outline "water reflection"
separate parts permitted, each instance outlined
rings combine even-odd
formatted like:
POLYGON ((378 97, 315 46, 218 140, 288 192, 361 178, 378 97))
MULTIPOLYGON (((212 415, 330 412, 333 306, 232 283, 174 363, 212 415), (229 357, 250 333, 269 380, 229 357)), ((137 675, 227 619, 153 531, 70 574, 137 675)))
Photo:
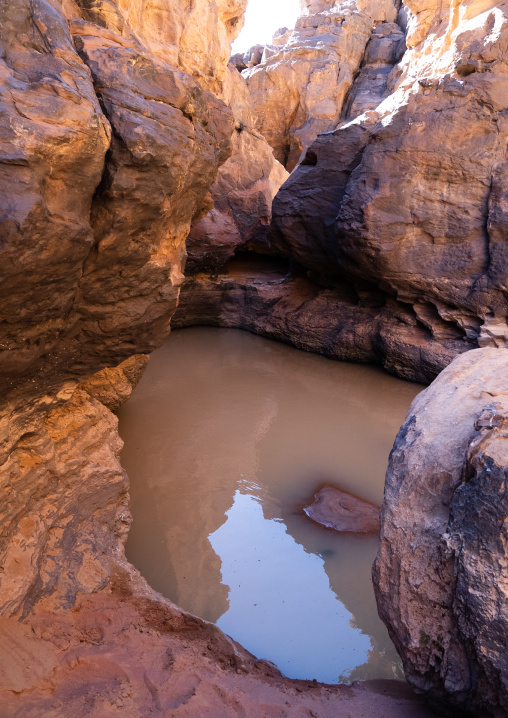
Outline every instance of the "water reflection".
POLYGON ((341 535, 313 524, 300 510, 321 481, 335 484, 373 502, 381 502, 384 473, 391 444, 418 387, 395 379, 374 368, 334 362, 241 332, 203 328, 175 331, 164 347, 153 355, 146 375, 120 414, 120 433, 126 443, 122 459, 130 477, 134 522, 127 546, 128 556, 154 587, 191 612, 217 623, 256 655, 273 660, 287 675, 335 682, 340 679, 400 676, 398 658, 377 615, 369 571, 376 549, 376 537, 341 535))
POLYGON ((222 560, 222 581, 229 586, 229 608, 217 623, 224 631, 249 648, 255 655, 263 656, 270 645, 269 657, 286 675, 293 678, 316 679, 331 683, 337 682, 340 675, 348 671, 353 657, 356 663, 366 662, 370 645, 369 637, 354 629, 351 624, 351 615, 330 589, 330 583, 321 557, 313 553, 308 553, 287 532, 284 523, 279 519, 265 520, 260 502, 255 497, 236 490, 233 506, 227 513, 227 521, 209 537, 211 545, 222 560))

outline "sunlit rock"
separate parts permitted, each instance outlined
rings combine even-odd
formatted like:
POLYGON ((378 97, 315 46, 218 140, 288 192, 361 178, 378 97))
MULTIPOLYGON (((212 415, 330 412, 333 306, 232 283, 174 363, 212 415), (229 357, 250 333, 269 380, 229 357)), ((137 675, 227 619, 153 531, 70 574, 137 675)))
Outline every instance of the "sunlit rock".
POLYGON ((376 24, 385 21, 394 22, 397 12, 391 0, 380 2, 336 2, 324 0, 319 2, 304 2, 302 8, 304 13, 298 20, 292 33, 276 34, 272 45, 267 46, 260 64, 244 71, 253 100, 254 109, 258 116, 257 127, 273 148, 275 156, 291 172, 303 153, 319 133, 334 129, 340 120, 344 101, 362 61, 367 43, 376 24))

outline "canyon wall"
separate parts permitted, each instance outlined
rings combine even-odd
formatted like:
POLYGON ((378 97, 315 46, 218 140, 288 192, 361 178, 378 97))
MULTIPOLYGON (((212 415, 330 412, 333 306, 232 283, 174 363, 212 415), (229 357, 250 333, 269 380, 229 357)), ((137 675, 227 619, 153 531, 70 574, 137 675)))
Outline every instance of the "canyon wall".
MULTIPOLYGON (((393 684, 327 687, 284 679, 272 666, 256 659, 213 626, 185 613, 152 590, 125 559, 123 546, 129 525, 128 481, 118 458, 121 446, 113 413, 139 379, 150 352, 166 339, 179 297, 190 230, 188 275, 175 325, 202 323, 242 327, 336 358, 379 362, 399 376, 429 381, 457 355, 477 346, 505 346, 506 331, 505 190, 507 24, 504 4, 409 5, 398 13, 392 3, 307 2, 295 32, 284 35, 242 79, 227 63, 230 42, 241 27, 246 0, 182 2, 137 0, 20 0, 0 3, 2 129, 0 143, 1 176, 0 473, 0 696, 2 715, 103 716, 120 711, 127 715, 337 715, 346 707, 357 716, 429 715, 409 691, 393 684), (289 167, 300 161, 290 178, 271 153, 270 144, 289 167), (278 107, 269 91, 271 74, 279 93, 278 107)), ((481 663, 474 679, 447 683, 430 648, 415 667, 399 616, 383 608, 414 684, 440 701, 463 705, 470 693, 478 706, 504 707, 504 687, 492 677, 503 671, 502 659, 481 663)), ((458 579, 456 614, 464 646, 449 654, 450 665, 483 653, 491 638, 483 632, 487 616, 477 610, 478 625, 464 622, 469 586, 479 584, 474 554, 460 553, 452 540, 458 579)), ((455 508, 449 534, 475 542, 463 515, 478 500, 465 491, 455 508)), ((497 476, 506 464, 497 456, 486 461, 497 476)), ((379 588, 392 567, 387 556, 379 573, 379 588)), ((385 509, 384 542, 390 542, 389 507, 385 509)), ((489 577, 488 588, 504 579, 502 568, 489 577)), ((503 534, 484 533, 488 547, 503 534)))
MULTIPOLYGON (((326 129, 309 147, 274 199, 272 224, 264 251, 289 262, 285 277, 256 276, 256 284, 234 281, 225 267, 208 276, 190 272, 175 320, 178 325, 206 323, 247 328, 333 357, 379 362, 396 375, 428 383, 458 354, 473 348, 508 345, 507 264, 503 246, 507 226, 504 187, 506 171, 506 45, 508 33, 504 3, 472 3, 420 9, 409 4, 385 20, 361 4, 311 3, 293 33, 284 33, 284 43, 274 55, 265 52, 260 63, 244 71, 259 115, 258 126, 274 146, 289 147, 287 125, 278 123, 285 140, 273 140, 270 130, 262 129, 267 116, 281 119, 290 103, 274 78, 267 81, 257 96, 252 77, 278 78, 284 67, 293 79, 329 45, 330 32, 346 41, 352 21, 334 22, 349 13, 368 20, 361 56, 351 73, 351 86, 326 129), (299 55, 297 40, 305 28, 306 50, 299 55), (282 313, 291 315, 291 322, 276 319, 282 313), (248 309, 256 302, 255 317, 248 309)), ((318 128, 322 115, 298 94, 298 111, 318 128)))
MULTIPOLYGON (((281 714, 335 716, 346 703, 358 716, 405 715, 409 709, 422 718, 429 712, 405 688, 388 684, 353 687, 331 687, 284 679, 274 667, 253 657, 214 626, 184 612, 152 590, 125 558, 123 546, 130 523, 128 480, 119 461, 121 446, 113 410, 128 397, 147 362, 147 356, 167 335, 183 277, 186 239, 190 226, 210 210, 210 192, 219 168, 233 152, 251 157, 265 151, 258 178, 253 172, 249 189, 263 211, 254 226, 269 224, 272 196, 285 175, 254 130, 244 131, 239 110, 230 109, 219 97, 227 97, 229 42, 241 26, 246 0, 189 3, 110 0, 19 0, 0 3, 1 64, 1 229, 0 496, 0 701, 2 716, 56 716, 155 715, 252 716, 281 714)), ((241 240, 265 242, 264 229, 241 240)), ((240 200, 230 211, 243 212, 240 200)))

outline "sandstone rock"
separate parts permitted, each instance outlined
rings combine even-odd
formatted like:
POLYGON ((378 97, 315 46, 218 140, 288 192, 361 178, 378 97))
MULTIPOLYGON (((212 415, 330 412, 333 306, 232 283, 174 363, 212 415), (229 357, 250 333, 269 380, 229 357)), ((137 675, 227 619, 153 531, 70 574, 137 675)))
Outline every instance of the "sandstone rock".
POLYGON ((364 281, 406 305, 420 327, 440 343, 465 349, 481 346, 505 346, 508 340, 506 286, 508 269, 502 243, 506 233, 505 161, 507 92, 506 77, 506 42, 508 27, 503 10, 475 2, 460 11, 428 4, 408 20, 408 50, 388 74, 389 64, 399 57, 400 48, 397 29, 388 23, 378 24, 365 54, 365 63, 351 92, 347 109, 350 118, 362 109, 365 113, 340 125, 334 132, 320 135, 274 201, 272 248, 311 270, 314 275, 335 283, 338 277, 364 281), (377 63, 384 63, 378 86, 364 85, 377 63), (378 92, 388 93, 374 110, 378 92))
POLYGON ((76 53, 64 17, 47 3, 21 0, 15 3, 2 3, 0 9, 3 55, 0 61, 2 72, 1 98, 3 119, 0 152, 2 163, 1 195, 2 279, 0 290, 0 370, 5 387, 43 356, 56 349, 66 318, 72 309, 83 266, 94 245, 94 236, 89 221, 90 206, 104 169, 104 157, 110 141, 111 130, 95 94, 89 71, 76 53))
POLYGON ((505 497, 508 413, 508 350, 479 349, 459 357, 414 401, 391 454, 381 515, 381 542, 374 570, 374 577, 379 610, 402 657, 407 678, 413 686, 426 693, 442 711, 463 709, 477 715, 505 716, 508 709, 508 667, 505 643, 507 632, 507 576, 505 550, 508 507, 505 497))
POLYGON ((259 65, 262 59, 265 46, 257 43, 244 53, 237 53, 231 56, 229 61, 240 73, 245 69, 259 65))
POLYGON ((140 380, 149 360, 149 355, 134 355, 120 364, 116 367, 103 369, 85 380, 78 386, 93 398, 97 399, 111 411, 115 411, 129 398, 132 391, 140 380))
POLYGON ((316 492, 313 503, 304 508, 304 513, 310 518, 326 527, 341 532, 368 533, 379 531, 379 509, 368 502, 332 486, 326 486, 316 492))
POLYGON ((152 351, 169 331, 169 320, 177 301, 185 239, 193 216, 199 212, 220 163, 228 157, 233 123, 230 111, 188 75, 178 72, 143 49, 136 40, 124 38, 101 26, 76 19, 71 21, 77 47, 92 69, 93 75, 75 49, 66 18, 46 2, 23 1, 2 9, 4 138, 0 150, 5 170, 1 188, 3 249, 2 280, 1 376, 3 387, 12 388, 20 374, 31 383, 35 374, 40 393, 46 383, 57 384, 62 376, 83 377, 136 353, 152 351), (101 94, 102 109, 95 93, 101 94))
POLYGON ((230 44, 237 36, 243 25, 243 16, 248 0, 198 0, 191 3, 160 0, 155 4, 147 0, 76 0, 84 19, 101 25, 130 40, 137 39, 148 51, 175 68, 179 67, 200 80, 207 89, 220 93, 230 53, 230 44))
POLYGON ((388 84, 390 74, 394 67, 401 59, 406 48, 404 31, 395 23, 384 22, 375 28, 367 45, 359 74, 355 79, 348 98, 343 109, 343 113, 346 119, 353 119, 367 112, 376 108, 389 93, 388 84))
POLYGON ((326 286, 316 283, 303 274, 293 274, 277 258, 261 257, 247 253, 245 259, 235 258, 228 265, 228 274, 209 275, 200 273, 188 278, 182 288, 179 305, 171 323, 176 328, 197 325, 208 325, 243 329, 291 344, 301 349, 319 353, 334 359, 382 364, 386 370, 397 376, 413 381, 428 383, 462 351, 467 349, 463 342, 433 338, 404 305, 391 300, 386 301, 380 293, 364 287, 355 288, 347 282, 326 286))
POLYGON ((397 14, 391 0, 384 3, 369 2, 341 3, 322 0, 324 2, 304 3, 305 14, 300 17, 286 43, 282 46, 277 35, 276 43, 265 52, 262 63, 244 72, 258 117, 257 127, 273 148, 275 156, 290 171, 294 168, 303 152, 320 133, 335 129, 340 119, 344 100, 360 67, 366 46, 375 23, 386 20, 393 22, 397 14))
POLYGON ((232 139, 232 155, 220 169, 216 181, 210 190, 214 207, 206 216, 193 224, 186 244, 188 256, 186 274, 206 271, 215 272, 222 268, 238 249, 251 248, 262 249, 267 243, 266 236, 270 227, 273 197, 288 176, 286 170, 275 160, 272 150, 265 140, 254 128, 255 119, 249 93, 244 78, 230 65, 222 99, 232 108, 236 123, 236 130, 232 139))

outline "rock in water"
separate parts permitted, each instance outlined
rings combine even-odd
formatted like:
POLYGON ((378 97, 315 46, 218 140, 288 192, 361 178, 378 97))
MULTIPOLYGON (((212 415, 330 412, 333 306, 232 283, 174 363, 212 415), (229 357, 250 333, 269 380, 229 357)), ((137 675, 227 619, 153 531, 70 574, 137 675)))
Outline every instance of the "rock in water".
POLYGON ((305 514, 313 520, 327 527, 342 532, 369 533, 379 531, 380 524, 379 519, 379 509, 373 505, 359 498, 332 486, 325 486, 316 493, 314 503, 304 508, 305 514))
POLYGON ((407 680, 433 701, 443 715, 443 707, 451 707, 453 716, 460 710, 471 711, 474 715, 503 716, 508 715, 508 654, 506 648, 508 632, 508 564, 506 553, 508 538, 508 498, 506 489, 508 460, 508 351, 490 348, 471 351, 457 358, 413 403, 392 451, 386 479, 385 500, 381 512, 380 546, 374 569, 374 581, 379 611, 402 658, 407 680))

